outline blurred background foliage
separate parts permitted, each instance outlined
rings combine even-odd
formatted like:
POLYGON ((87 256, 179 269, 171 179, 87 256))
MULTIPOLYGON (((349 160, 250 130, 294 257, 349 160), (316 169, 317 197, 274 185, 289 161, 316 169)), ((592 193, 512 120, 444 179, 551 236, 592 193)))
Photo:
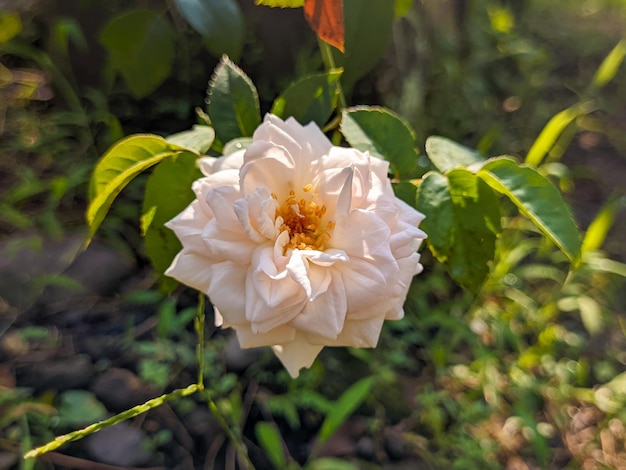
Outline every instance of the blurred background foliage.
MULTIPOLYGON (((626 164, 626 72, 623 65, 602 89, 593 89, 594 73, 615 46, 626 37, 626 4, 620 0, 448 0, 378 1, 370 3, 377 14, 364 19, 381 28, 346 27, 346 49, 368 35, 383 56, 376 62, 355 53, 345 58, 347 99, 350 104, 382 104, 401 114, 416 130, 420 154, 428 135, 446 136, 489 155, 509 154, 524 159, 549 119, 580 102, 582 110, 564 125, 540 170, 551 177, 573 206, 579 228, 585 233, 583 263, 570 273, 566 259, 511 209, 488 280, 476 297, 461 290, 425 252, 425 272, 414 281, 407 303, 405 320, 387 323, 377 350, 325 349, 312 369, 293 382, 264 352, 241 353, 225 333, 211 331, 206 353, 207 383, 260 469, 318 456, 340 457, 360 468, 415 464, 432 469, 626 468, 626 321, 624 219, 626 164), (321 446, 311 444, 326 416, 341 415, 341 428, 321 446), (337 397, 362 377, 372 377, 368 394, 349 395, 353 402, 338 410, 337 397), (272 441, 272 430, 255 423, 273 421, 282 437, 272 441)), ((222 54, 229 54, 258 87, 263 113, 291 81, 324 68, 316 39, 299 11, 256 7, 251 0, 184 1, 2 0, 0 4, 0 415, 0 468, 72 465, 59 453, 35 463, 18 461, 18 452, 119 409, 95 384, 110 368, 129 372, 148 395, 193 381, 193 296, 162 296, 148 272, 137 229, 139 192, 130 187, 103 226, 99 240, 129 263, 120 286, 119 261, 112 270, 114 287, 84 296, 86 277, 72 271, 82 241, 88 177, 98 156, 120 137, 137 132, 168 134, 191 127, 204 103, 207 80, 222 54), (76 383, 38 382, 32 377, 72 357, 87 361, 76 383), (25 252, 52 259, 42 265, 25 252)), ((175 406, 171 415, 141 421, 144 460, 107 461, 96 445, 68 449, 73 458, 129 466, 137 462, 168 467, 231 468, 229 448, 198 403, 188 398, 175 406), (204 417, 205 427, 192 423, 191 416, 204 417)), ((359 9, 361 0, 345 0, 346 8, 359 9)), ((87 271, 101 265, 87 260, 87 271)))

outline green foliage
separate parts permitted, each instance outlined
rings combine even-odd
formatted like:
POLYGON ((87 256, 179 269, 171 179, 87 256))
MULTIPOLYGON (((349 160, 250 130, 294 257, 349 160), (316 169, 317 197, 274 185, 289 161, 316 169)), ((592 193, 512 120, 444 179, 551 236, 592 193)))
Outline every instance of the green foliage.
POLYGON ((145 237, 145 245, 146 253, 152 262, 156 272, 161 278, 161 285, 166 292, 172 292, 179 283, 170 278, 162 275, 181 248, 180 243, 172 231, 166 228, 164 224, 182 211, 194 198, 191 186, 194 180, 198 179, 201 175, 196 165, 197 156, 187 153, 183 153, 166 160, 157 166, 148 179, 145 190, 142 213, 142 233, 145 237))
POLYGON ((345 69, 342 78, 342 83, 347 90, 351 90, 358 79, 362 77, 376 65, 385 52, 390 41, 394 16, 395 2, 387 0, 369 0, 365 2, 358 0, 344 0, 345 50, 344 54, 333 48, 332 53, 332 63, 325 57, 328 68, 337 66, 345 69))
POLYGON ((259 99, 256 89, 245 73, 231 62, 228 58, 224 57, 216 69, 209 85, 207 111, 215 131, 217 139, 224 143, 239 137, 250 137, 261 122, 259 99))
POLYGON ((260 445, 274 467, 281 469, 286 468, 286 461, 283 449, 283 445, 281 436, 275 425, 265 422, 259 422, 255 427, 255 434, 260 445))
POLYGON ((425 149, 428 157, 439 172, 445 173, 455 168, 466 167, 476 163, 480 163, 484 162, 484 158, 477 152, 450 140, 446 138, 437 136, 431 136, 426 140, 425 149))
POLYGON ((594 109, 594 103, 590 101, 585 101, 574 105, 560 112, 551 118, 539 135, 528 152, 525 162, 530 166, 538 166, 555 145, 566 128, 579 117, 590 112, 594 109))
POLYGON ((271 7, 290 8, 296 8, 303 7, 304 3, 304 0, 255 0, 256 5, 262 5, 271 7))
POLYGON ((182 15, 193 28, 203 37, 206 48, 214 55, 219 57, 225 53, 237 62, 242 52, 245 35, 245 21, 236 0, 176 0, 176 4, 182 15))
POLYGON ((191 130, 181 132, 168 136, 166 140, 174 144, 191 150, 199 154, 206 154, 213 144, 215 137, 215 133, 212 127, 201 125, 194 125, 191 130))
POLYGON ((85 425, 103 419, 107 412, 105 407, 97 399, 93 393, 82 390, 68 390, 59 395, 59 399, 58 411, 59 415, 58 419, 59 426, 66 428, 71 428, 85 425))
POLYGON ((439 261, 446 264, 452 277, 462 285, 475 292, 479 289, 489 272, 489 263, 494 257, 496 239, 500 232, 500 213, 497 200, 493 192, 487 185, 471 172, 460 168, 451 171, 444 175, 432 172, 427 174, 419 188, 417 198, 417 206, 426 216, 423 227, 429 235, 428 243, 433 253, 439 261))
POLYGON ((271 113, 284 119, 291 117, 302 123, 314 122, 321 128, 325 125, 337 105, 339 91, 338 82, 342 74, 342 70, 332 70, 327 73, 308 75, 291 84, 273 103, 271 113))
POLYGON ((104 219, 113 201, 126 185, 136 176, 152 166, 167 158, 183 152, 184 148, 169 142, 162 138, 152 135, 135 135, 122 140, 108 150, 99 161, 94 170, 90 185, 90 202, 86 216, 90 231, 90 237, 92 237, 104 219))
POLYGON ((20 33, 22 29, 22 24, 21 19, 18 13, 0 12, 0 45, 1 45, 9 41, 20 33))
POLYGON ((352 147, 356 148, 362 151, 368 151, 373 155, 387 160, 391 163, 392 172, 396 178, 410 178, 416 170, 418 155, 415 145, 415 133, 402 118, 390 111, 382 108, 368 107, 356 107, 344 110, 342 115, 341 132, 352 147))
POLYGON ((512 159, 504 157, 488 160, 477 174, 495 190, 507 196, 549 239, 555 243, 572 262, 577 262, 580 256, 581 245, 580 236, 569 208, 556 188, 550 181, 535 170, 531 168, 520 166, 512 159))
POLYGON ((173 29, 169 21, 163 15, 150 10, 132 10, 113 19, 106 26, 101 35, 101 42, 109 54, 112 66, 116 70, 120 72, 134 97, 141 98, 151 93, 169 76, 173 63, 175 51, 174 43, 175 37, 173 29))
POLYGON ((373 385, 373 377, 368 377, 358 381, 348 388, 336 401, 332 406, 323 422, 317 438, 317 445, 321 445, 325 443, 345 421, 366 399, 373 385))

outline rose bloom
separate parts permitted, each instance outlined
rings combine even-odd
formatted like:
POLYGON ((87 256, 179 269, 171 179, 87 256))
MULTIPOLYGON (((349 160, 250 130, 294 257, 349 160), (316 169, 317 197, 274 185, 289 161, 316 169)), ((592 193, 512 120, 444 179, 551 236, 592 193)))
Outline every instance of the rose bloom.
POLYGON ((313 122, 303 127, 292 118, 284 121, 269 113, 256 131, 248 148, 219 158, 207 157, 199 161, 204 176, 192 184, 196 199, 181 213, 166 225, 175 232, 183 247, 166 272, 169 276, 208 295, 215 308, 216 324, 234 328, 242 348, 270 346, 292 376, 296 378, 301 368, 310 366, 324 346, 376 347, 384 319, 397 320, 403 317, 403 304, 413 276, 422 270, 416 250, 426 235, 417 228, 424 216, 395 196, 388 178, 388 162, 352 148, 335 147, 313 122))

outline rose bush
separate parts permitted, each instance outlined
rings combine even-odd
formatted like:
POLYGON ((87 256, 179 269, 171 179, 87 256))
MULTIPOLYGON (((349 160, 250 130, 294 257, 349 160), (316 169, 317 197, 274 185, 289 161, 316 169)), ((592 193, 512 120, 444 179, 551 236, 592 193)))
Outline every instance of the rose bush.
POLYGON ((303 127, 292 118, 285 121, 268 114, 256 131, 248 148, 219 158, 207 157, 199 161, 204 177, 193 183, 196 199, 181 213, 167 224, 181 241, 183 248, 165 274, 208 295, 215 308, 217 324, 234 328, 242 348, 270 346, 292 376, 297 376, 301 368, 309 367, 324 346, 374 347, 377 343, 384 319, 397 320, 403 317, 403 304, 413 276, 421 271, 420 256, 416 251, 426 236, 418 227, 423 215, 395 197, 389 180, 387 162, 354 149, 334 146, 314 123, 303 127))

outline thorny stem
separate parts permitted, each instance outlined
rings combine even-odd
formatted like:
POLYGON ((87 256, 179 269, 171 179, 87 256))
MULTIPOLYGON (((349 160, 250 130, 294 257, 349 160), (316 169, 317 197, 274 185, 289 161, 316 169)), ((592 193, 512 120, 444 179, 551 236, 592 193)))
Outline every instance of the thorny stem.
POLYGON ((167 401, 191 395, 204 388, 198 384, 193 384, 183 389, 178 389, 150 400, 140 405, 136 406, 109 418, 90 425, 82 429, 57 437, 52 441, 40 447, 34 449, 28 452, 24 456, 25 459, 37 457, 57 449, 67 443, 81 439, 91 434, 129 419, 146 412, 161 405, 167 401))

